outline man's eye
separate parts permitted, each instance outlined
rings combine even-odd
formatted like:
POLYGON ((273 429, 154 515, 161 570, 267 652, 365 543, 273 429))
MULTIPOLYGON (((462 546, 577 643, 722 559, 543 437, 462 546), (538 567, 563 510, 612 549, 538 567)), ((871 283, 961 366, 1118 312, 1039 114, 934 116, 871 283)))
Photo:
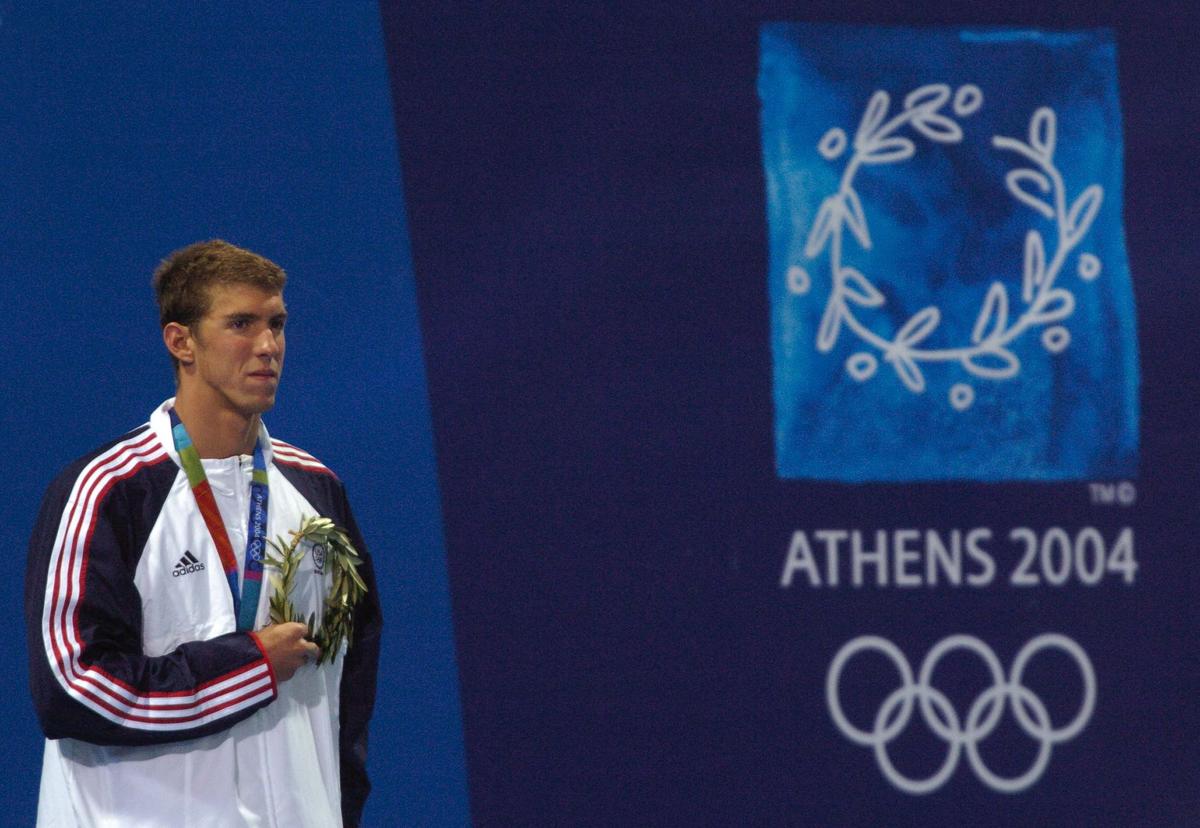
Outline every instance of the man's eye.
POLYGON ((236 330, 243 330, 247 328, 250 324, 249 320, 241 319, 236 319, 231 321, 231 327, 236 330))

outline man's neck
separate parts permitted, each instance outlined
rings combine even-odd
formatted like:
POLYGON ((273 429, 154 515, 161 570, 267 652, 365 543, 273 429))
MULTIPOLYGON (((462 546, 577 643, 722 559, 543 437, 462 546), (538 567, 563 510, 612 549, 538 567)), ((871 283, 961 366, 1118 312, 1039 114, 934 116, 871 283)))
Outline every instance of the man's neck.
POLYGON ((252 453, 258 437, 261 417, 256 414, 248 416, 226 408, 213 409, 199 404, 187 394, 181 392, 176 398, 175 409, 200 457, 204 459, 224 458, 252 453))

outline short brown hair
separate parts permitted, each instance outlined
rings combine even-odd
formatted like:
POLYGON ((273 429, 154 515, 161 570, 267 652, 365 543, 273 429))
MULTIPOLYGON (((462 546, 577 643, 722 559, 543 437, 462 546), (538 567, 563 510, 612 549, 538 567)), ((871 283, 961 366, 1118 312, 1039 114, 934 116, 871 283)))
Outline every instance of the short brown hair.
POLYGON ((271 293, 281 293, 286 282, 286 274, 278 265, 262 256, 219 239, 191 244, 170 254, 155 270, 153 281, 162 326, 175 322, 189 326, 194 324, 206 314, 211 304, 210 289, 214 285, 247 284, 271 293))

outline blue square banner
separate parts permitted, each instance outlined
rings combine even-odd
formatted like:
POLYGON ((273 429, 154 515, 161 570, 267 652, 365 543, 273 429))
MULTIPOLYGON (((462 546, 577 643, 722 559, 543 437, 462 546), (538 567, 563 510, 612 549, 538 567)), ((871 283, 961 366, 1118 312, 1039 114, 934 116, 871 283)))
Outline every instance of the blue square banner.
POLYGON ((779 477, 851 482, 942 480, 1016 481, 1126 478, 1136 476, 1138 452, 1138 373, 1135 307, 1122 227, 1122 142, 1115 45, 1108 31, 1044 32, 1005 29, 895 28, 773 23, 762 29, 759 85, 768 202, 776 454, 779 477))

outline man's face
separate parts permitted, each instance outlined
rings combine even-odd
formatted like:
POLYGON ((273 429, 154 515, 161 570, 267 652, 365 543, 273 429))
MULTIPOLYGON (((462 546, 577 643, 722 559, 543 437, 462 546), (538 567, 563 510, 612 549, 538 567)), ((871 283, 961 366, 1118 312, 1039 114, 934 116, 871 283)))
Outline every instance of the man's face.
POLYGON ((218 410, 231 410, 248 417, 265 412, 273 406, 281 374, 285 347, 284 328, 287 314, 281 293, 266 292, 254 286, 235 284, 213 286, 208 293, 211 301, 209 311, 196 323, 189 326, 194 358, 192 364, 183 368, 187 382, 194 384, 194 391, 214 413, 218 410))

